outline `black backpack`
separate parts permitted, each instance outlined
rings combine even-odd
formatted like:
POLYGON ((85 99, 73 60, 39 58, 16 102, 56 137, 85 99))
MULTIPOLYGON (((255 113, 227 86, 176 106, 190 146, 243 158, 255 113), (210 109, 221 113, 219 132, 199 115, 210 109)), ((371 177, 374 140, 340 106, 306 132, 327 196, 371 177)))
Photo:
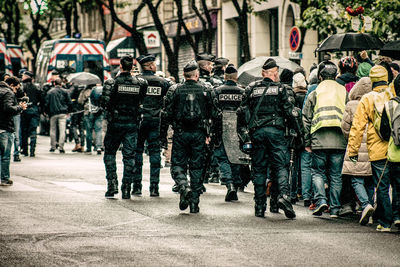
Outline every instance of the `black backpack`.
POLYGON ((188 127, 193 127, 199 125, 199 123, 202 119, 202 112, 199 101, 199 96, 195 93, 188 93, 185 98, 182 109, 181 119, 183 124, 188 127))

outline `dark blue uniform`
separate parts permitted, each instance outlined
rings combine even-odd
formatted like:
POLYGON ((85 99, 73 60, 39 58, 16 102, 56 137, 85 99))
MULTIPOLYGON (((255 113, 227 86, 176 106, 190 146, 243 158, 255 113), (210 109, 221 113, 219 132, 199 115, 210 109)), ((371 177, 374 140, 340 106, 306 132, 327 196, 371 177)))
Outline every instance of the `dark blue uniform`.
POLYGON ((138 131, 138 126, 140 118, 140 112, 139 108, 144 98, 147 91, 147 82, 143 79, 131 76, 130 72, 122 72, 115 79, 115 83, 107 80, 103 88, 102 99, 102 104, 107 112, 107 117, 108 123, 106 135, 104 141, 104 160, 106 171, 106 177, 112 192, 109 190, 106 193, 106 197, 111 197, 117 192, 115 184, 117 184, 116 161, 116 153, 121 144, 123 145, 122 151, 124 167, 121 190, 122 192, 122 198, 130 198, 130 189, 133 178, 134 166, 134 158, 136 147, 138 131))
POLYGON ((148 89, 142 105, 142 120, 139 128, 135 160, 135 169, 133 183, 133 192, 138 193, 137 189, 141 188, 144 144, 147 140, 150 162, 150 187, 151 196, 158 196, 158 188, 161 164, 160 147, 160 112, 163 106, 163 99, 171 85, 167 80, 161 77, 154 75, 154 72, 146 70, 139 76, 148 82, 148 89))
POLYGON ((181 198, 180 208, 183 210, 187 208, 187 205, 182 206, 182 196, 190 198, 190 208, 191 212, 198 212, 199 194, 200 196, 202 185, 202 174, 204 163, 204 159, 205 141, 208 134, 207 129, 209 119, 216 117, 216 108, 212 91, 207 89, 200 83, 189 79, 182 84, 174 85, 168 92, 166 97, 165 118, 165 122, 172 125, 174 130, 172 152, 172 176, 179 187, 181 198), (190 181, 190 186, 189 188, 187 177, 187 169, 189 169, 190 181))
MULTIPOLYGON (((240 105, 244 91, 245 90, 237 86, 236 82, 229 80, 222 86, 218 87, 215 91, 216 97, 218 101, 218 108, 223 112, 224 110, 231 111, 236 111, 240 105)), ((240 172, 240 165, 236 164, 231 164, 228 159, 225 148, 223 142, 216 142, 220 145, 216 147, 215 152, 215 156, 218 162, 221 175, 221 180, 225 181, 229 191, 229 187, 233 185, 237 188, 241 185, 240 172)), ((220 132, 216 134, 220 139, 222 135, 222 130, 220 126, 219 128, 220 132)), ((228 194, 225 200, 229 201, 228 194)), ((233 200, 237 200, 237 196, 233 200)))
POLYGON ((293 218, 295 215, 289 200, 288 167, 289 160, 288 143, 287 138, 285 138, 285 117, 289 122, 293 120, 291 113, 294 107, 293 103, 289 100, 289 96, 286 87, 274 82, 268 78, 264 78, 263 80, 254 82, 247 87, 243 96, 243 100, 238 111, 238 134, 243 142, 247 142, 251 141, 252 145, 251 157, 252 159, 252 171, 255 195, 255 204, 256 216, 263 217, 266 207, 266 190, 267 168, 269 163, 270 165, 273 177, 275 177, 279 190, 279 207, 284 210, 287 217, 293 218), (246 117, 246 109, 254 118, 249 126, 246 117), (261 98, 262 101, 257 112, 255 110, 261 98), (264 98, 261 97, 265 91, 264 98))

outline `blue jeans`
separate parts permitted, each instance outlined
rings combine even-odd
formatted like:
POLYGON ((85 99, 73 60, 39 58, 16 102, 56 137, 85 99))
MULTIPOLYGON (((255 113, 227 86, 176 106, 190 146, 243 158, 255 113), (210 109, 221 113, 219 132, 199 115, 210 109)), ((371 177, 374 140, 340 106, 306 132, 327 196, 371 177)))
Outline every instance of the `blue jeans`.
POLYGON ((19 114, 13 117, 15 133, 14 131, 14 151, 13 155, 16 156, 18 156, 20 152, 19 147, 20 149, 20 143, 21 129, 20 124, 21 126, 21 115, 19 114))
POLYGON ((368 176, 364 177, 360 176, 352 176, 351 180, 352 186, 358 198, 361 203, 361 206, 363 209, 369 204, 373 205, 374 187, 372 177, 368 176))
POLYGON ((382 178, 379 187, 377 191, 377 207, 375 213, 378 223, 385 227, 390 227, 392 223, 392 206, 390 200, 389 194, 390 182, 390 165, 388 162, 386 165, 386 160, 381 160, 377 161, 372 161, 371 164, 374 182, 375 186, 376 186, 382 174, 382 178))
POLYGON ((221 145, 215 149, 214 155, 219 165, 219 169, 221 173, 221 179, 225 179, 226 180, 226 184, 233 184, 237 186, 239 186, 242 182, 240 176, 240 165, 238 164, 234 164, 230 163, 226 153, 225 148, 223 143, 221 143, 221 145))
POLYGON ((302 195, 304 200, 312 200, 313 196, 312 194, 313 192, 313 186, 311 172, 311 161, 312 163, 311 153, 304 150, 301 154, 301 169, 302 195))
POLYGON ((4 132, 0 133, 0 153, 1 167, 0 171, 1 179, 2 181, 6 181, 10 178, 10 174, 9 170, 10 162, 11 149, 13 141, 13 133, 9 132, 4 132))
POLYGON ((345 152, 344 150, 314 150, 312 153, 312 178, 315 189, 315 199, 318 200, 318 204, 327 202, 327 199, 324 185, 326 180, 330 182, 330 191, 329 195, 331 214, 337 213, 341 206, 340 201, 340 197, 342 186, 342 179, 341 175, 343 163, 345 152))
POLYGON ((92 141, 93 131, 94 129, 96 141, 95 139, 95 145, 96 149, 100 149, 102 145, 102 126, 103 116, 100 112, 100 114, 95 114, 91 113, 89 114, 84 116, 84 120, 86 129, 86 144, 87 146, 86 151, 90 152, 92 149, 92 141))

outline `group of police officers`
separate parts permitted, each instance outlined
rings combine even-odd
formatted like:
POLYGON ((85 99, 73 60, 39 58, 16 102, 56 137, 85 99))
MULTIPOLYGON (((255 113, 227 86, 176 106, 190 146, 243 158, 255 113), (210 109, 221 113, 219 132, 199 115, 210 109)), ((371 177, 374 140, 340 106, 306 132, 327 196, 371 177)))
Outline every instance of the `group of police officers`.
POLYGON ((236 68, 224 58, 215 59, 213 55, 201 54, 183 68, 184 82, 173 85, 169 80, 155 75, 156 71, 155 57, 151 55, 143 55, 136 59, 142 68, 142 73, 135 76, 131 75, 134 59, 130 56, 124 56, 120 62, 120 73, 114 80, 110 79, 105 82, 101 103, 106 112, 108 127, 104 142, 104 160, 108 185, 105 197, 112 197, 118 193, 118 182, 116 170, 116 153, 121 144, 124 166, 121 189, 123 199, 128 199, 133 195, 141 195, 141 189, 144 144, 147 140, 150 162, 150 196, 159 196, 160 154, 161 147, 166 147, 168 126, 173 126, 173 139, 171 165, 171 175, 175 182, 175 188, 180 194, 179 209, 184 210, 190 207, 190 213, 199 213, 199 197, 205 190, 203 185, 210 176, 211 181, 218 181, 220 175, 227 188, 226 201, 238 200, 237 191, 241 184, 240 173, 240 165, 233 163, 227 156, 228 144, 224 144, 222 137, 227 128, 223 127, 223 113, 228 112, 237 114, 237 130, 228 134, 238 137, 237 145, 242 151, 251 156, 251 172, 255 193, 255 216, 263 218, 266 208, 266 184, 268 168, 277 187, 276 204, 288 218, 296 218, 289 198, 288 169, 288 139, 285 135, 285 124, 295 125, 296 110, 286 87, 279 83, 279 68, 273 59, 268 59, 260 70, 263 79, 252 83, 244 89, 237 84, 238 73, 236 68), (211 76, 215 62, 214 75, 211 76), (206 152, 211 149, 211 154, 206 152))

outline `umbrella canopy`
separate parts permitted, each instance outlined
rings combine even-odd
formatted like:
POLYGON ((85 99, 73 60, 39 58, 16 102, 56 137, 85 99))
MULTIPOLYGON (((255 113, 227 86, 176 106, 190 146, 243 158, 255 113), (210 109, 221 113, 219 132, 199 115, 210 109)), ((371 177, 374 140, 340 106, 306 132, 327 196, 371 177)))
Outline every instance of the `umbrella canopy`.
POLYGON ((346 51, 352 51, 373 50, 377 50, 383 47, 383 43, 380 39, 373 36, 367 33, 341 33, 339 34, 335 34, 330 36, 323 41, 318 47, 315 51, 318 52, 325 52, 346 51))
POLYGON ((380 55, 386 56, 390 57, 394 59, 400 60, 400 40, 396 40, 398 41, 392 41, 385 44, 380 51, 380 55))
POLYGON ((77 72, 79 73, 74 73, 70 74, 66 77, 68 81, 76 85, 90 85, 94 84, 94 85, 98 84, 102 84, 101 79, 96 75, 91 73, 85 72, 77 72))
POLYGON ((262 79, 261 73, 262 67, 265 62, 268 58, 273 58, 277 63, 280 72, 285 68, 293 71, 300 66, 294 62, 279 56, 269 57, 261 56, 263 57, 257 57, 252 60, 247 62, 239 67, 238 72, 238 82, 243 85, 246 86, 252 82, 256 80, 262 79))

